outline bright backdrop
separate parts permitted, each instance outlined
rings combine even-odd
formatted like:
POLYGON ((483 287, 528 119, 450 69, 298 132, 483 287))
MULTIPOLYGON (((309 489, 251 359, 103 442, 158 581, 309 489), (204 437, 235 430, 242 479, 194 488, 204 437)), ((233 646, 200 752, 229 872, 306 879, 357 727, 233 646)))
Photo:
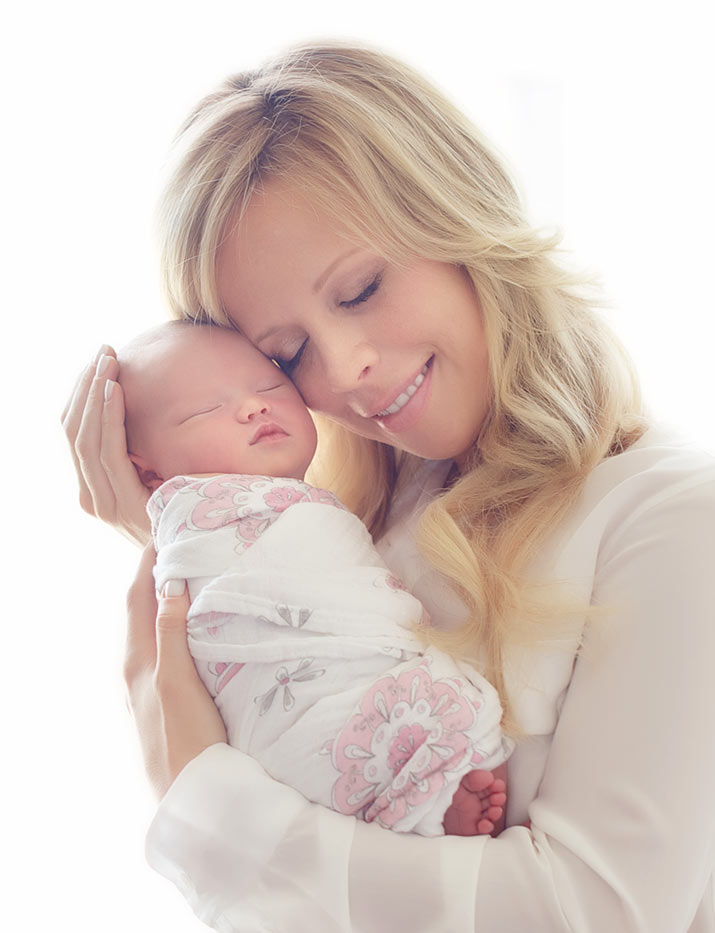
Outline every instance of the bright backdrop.
POLYGON ((137 558, 134 548, 80 512, 58 417, 78 371, 104 341, 117 344, 164 316, 158 292, 151 215, 170 138, 189 107, 225 74, 255 64, 292 41, 325 37, 362 39, 392 52, 426 72, 480 124, 515 168, 535 221, 565 228, 567 244, 582 265, 600 271, 614 308, 613 318, 641 368, 648 398, 658 413, 709 446, 715 446, 713 351, 713 68, 707 3, 557 0, 418 4, 369 0, 359 2, 195 2, 45 3, 28 1, 3 17, 2 60, 4 326, 3 353, 5 536, 3 717, 3 848, 6 853, 3 927, 17 933, 66 926, 76 931, 195 931, 203 928, 171 886, 150 871, 143 862, 143 837, 153 810, 122 694, 123 597, 137 558))

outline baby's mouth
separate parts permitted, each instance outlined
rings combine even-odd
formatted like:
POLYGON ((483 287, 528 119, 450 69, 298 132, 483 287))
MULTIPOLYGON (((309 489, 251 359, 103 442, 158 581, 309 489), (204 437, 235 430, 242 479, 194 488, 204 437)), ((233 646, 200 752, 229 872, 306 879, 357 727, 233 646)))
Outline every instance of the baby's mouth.
POLYGON ((273 423, 261 424, 250 441, 249 447, 267 439, 273 438, 277 440, 288 435, 281 427, 273 423))

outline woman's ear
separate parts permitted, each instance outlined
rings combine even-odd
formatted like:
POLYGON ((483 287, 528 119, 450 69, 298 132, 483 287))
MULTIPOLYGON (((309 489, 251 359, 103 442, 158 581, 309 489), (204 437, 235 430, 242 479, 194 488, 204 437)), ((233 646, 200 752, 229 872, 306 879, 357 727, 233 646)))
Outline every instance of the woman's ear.
POLYGON ((140 455, 129 453, 129 457, 132 462, 143 485, 153 492, 166 481, 160 476, 150 467, 145 459, 140 455))

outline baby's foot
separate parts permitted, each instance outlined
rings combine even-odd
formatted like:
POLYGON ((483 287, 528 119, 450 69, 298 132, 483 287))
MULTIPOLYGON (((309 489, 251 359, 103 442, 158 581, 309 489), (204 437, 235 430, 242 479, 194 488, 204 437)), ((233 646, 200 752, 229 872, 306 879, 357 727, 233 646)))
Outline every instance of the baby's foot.
POLYGON ((506 798, 506 766, 502 765, 494 771, 473 771, 464 776, 445 815, 443 823, 446 834, 469 836, 481 834, 498 835, 504 828, 506 798))

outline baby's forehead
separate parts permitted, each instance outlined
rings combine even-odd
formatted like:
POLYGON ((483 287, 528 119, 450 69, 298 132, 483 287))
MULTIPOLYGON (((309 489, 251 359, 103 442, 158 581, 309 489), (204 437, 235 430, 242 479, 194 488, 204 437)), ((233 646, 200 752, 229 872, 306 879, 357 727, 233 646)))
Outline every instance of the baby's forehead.
POLYGON ((225 350, 244 359, 252 359, 258 361, 266 358, 244 336, 233 330, 215 325, 199 325, 188 322, 171 321, 160 325, 135 337, 118 354, 119 363, 134 368, 155 365, 160 361, 170 364, 179 358, 189 354, 195 357, 216 355, 225 350))
POLYGON ((121 384, 133 399, 141 395, 144 403, 148 402, 147 395, 156 392, 164 397, 163 388, 173 394, 179 385, 182 392, 199 391, 209 383, 241 382, 246 391, 252 391, 267 378, 285 378, 278 368, 241 334, 230 329, 212 325, 196 325, 180 322, 169 322, 139 335, 118 353, 121 384))

